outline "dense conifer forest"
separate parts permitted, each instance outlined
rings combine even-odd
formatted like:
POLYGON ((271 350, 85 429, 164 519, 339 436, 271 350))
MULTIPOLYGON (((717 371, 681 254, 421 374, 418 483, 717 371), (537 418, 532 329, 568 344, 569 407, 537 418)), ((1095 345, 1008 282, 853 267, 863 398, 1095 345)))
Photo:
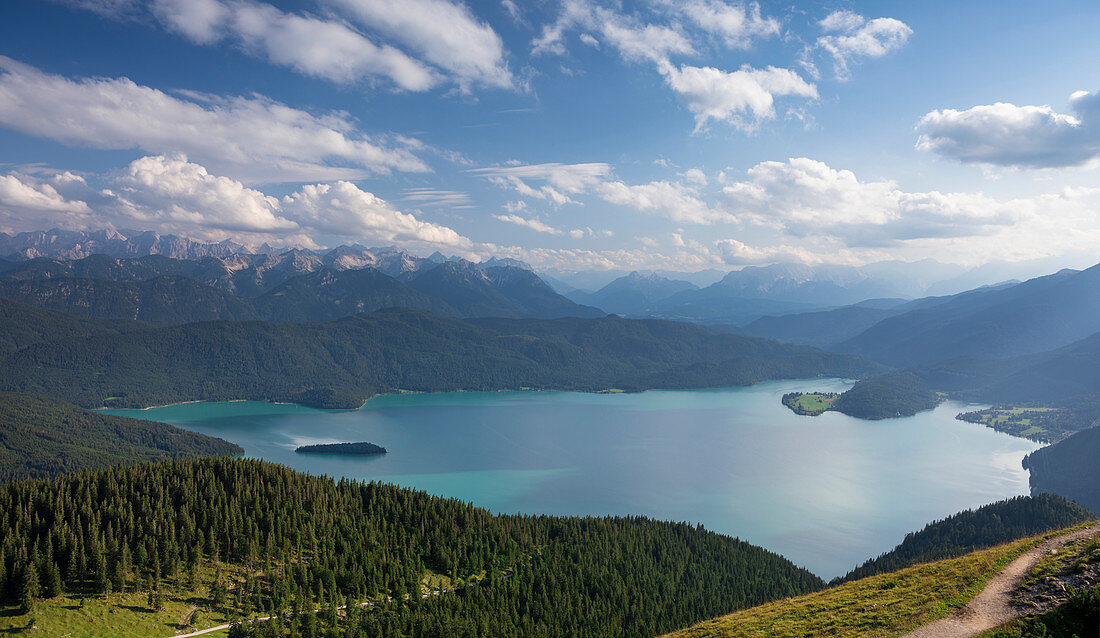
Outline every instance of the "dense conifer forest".
MULTIPOLYGON (((242 617, 336 606, 391 594, 398 602, 362 609, 356 624, 368 636, 630 636, 658 634, 721 613, 822 588, 822 580, 769 551, 686 524, 657 522, 643 518, 565 518, 546 516, 495 516, 471 505, 389 485, 314 477, 260 461, 221 458, 157 463, 73 474, 50 480, 17 481, 0 487, 0 589, 5 603, 32 610, 39 599, 73 591, 95 596, 126 590, 147 590, 153 608, 166 592, 209 575, 207 605, 242 617), (420 600, 420 580, 427 570, 450 577, 457 590, 420 600), (243 565, 244 580, 231 581, 218 565, 243 565)), ((327 614, 296 614, 294 635, 311 636, 327 614)))
POLYGON ((372 395, 400 390, 427 391, 519 389, 524 388, 578 390, 727 387, 773 379, 824 376, 861 376, 876 367, 862 358, 723 333, 695 325, 655 320, 628 320, 612 316, 600 319, 514 320, 494 319, 464 320, 445 318, 423 311, 391 309, 320 324, 215 321, 137 330, 123 334, 106 333, 34 344, 0 359, 0 389, 59 397, 85 407, 140 407, 184 401, 244 399, 285 401, 330 408, 357 408, 372 395))
POLYGON ((1073 525, 1094 519, 1095 515, 1086 508, 1060 496, 1048 494, 1040 494, 1033 497, 1020 496, 958 513, 939 521, 932 522, 920 531, 911 533, 893 550, 866 562, 837 581, 844 582, 882 573, 891 572, 920 563, 952 558, 1014 540, 1073 525))
POLYGON ((119 464, 220 455, 234 455, 244 452, 240 447, 221 439, 187 431, 162 423, 93 413, 61 401, 28 395, 0 393, 0 482, 23 478, 49 477, 65 472, 103 468, 119 464))

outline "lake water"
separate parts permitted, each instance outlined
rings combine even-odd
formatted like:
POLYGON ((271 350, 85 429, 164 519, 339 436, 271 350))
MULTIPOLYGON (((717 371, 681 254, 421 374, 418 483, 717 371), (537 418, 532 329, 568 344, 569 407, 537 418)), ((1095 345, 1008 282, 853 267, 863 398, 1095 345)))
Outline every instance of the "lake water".
POLYGON ((695 522, 775 551, 829 579, 898 544, 906 534, 944 515, 1028 492, 1028 479, 1019 461, 1039 445, 953 418, 973 406, 952 402, 913 417, 868 422, 830 412, 817 417, 797 416, 779 403, 785 391, 845 390, 851 383, 837 379, 766 382, 754 387, 612 395, 559 392, 499 392, 423 394, 376 397, 355 411, 322 411, 291 405, 253 402, 191 403, 144 410, 111 410, 107 412, 168 422, 240 444, 249 455, 317 474, 379 480, 466 500, 495 511, 567 515, 642 514, 660 519, 695 522), (369 441, 389 448, 385 456, 296 455, 297 445, 340 441, 369 441))

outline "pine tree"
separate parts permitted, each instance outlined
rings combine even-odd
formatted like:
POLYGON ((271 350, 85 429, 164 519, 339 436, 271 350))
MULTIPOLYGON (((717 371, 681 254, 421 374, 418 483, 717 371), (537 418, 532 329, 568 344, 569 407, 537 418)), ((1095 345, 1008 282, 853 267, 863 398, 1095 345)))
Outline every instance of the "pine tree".
POLYGON ((22 571, 22 581, 19 596, 19 602, 22 613, 29 614, 33 612, 35 600, 40 594, 40 587, 37 568, 32 564, 27 564, 22 571))

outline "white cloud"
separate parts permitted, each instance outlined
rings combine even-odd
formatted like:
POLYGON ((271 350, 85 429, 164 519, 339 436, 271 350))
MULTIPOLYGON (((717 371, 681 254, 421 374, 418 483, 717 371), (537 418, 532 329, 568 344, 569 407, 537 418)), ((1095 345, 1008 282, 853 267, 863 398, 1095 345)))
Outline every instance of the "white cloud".
POLYGON ((62 181, 72 179, 84 181, 71 173, 65 173, 50 180, 42 180, 26 175, 12 174, 0 175, 0 209, 13 215, 28 212, 83 213, 89 211, 88 203, 78 199, 70 199, 58 191, 54 184, 60 179, 62 181))
POLYGON ((661 25, 628 25, 613 19, 603 18, 602 32, 606 40, 616 47, 624 58, 631 61, 646 60, 657 63, 665 62, 671 54, 693 54, 695 50, 684 35, 674 28, 661 25))
POLYGON ((780 23, 776 18, 762 16, 759 4, 754 2, 749 4, 728 3, 718 0, 696 0, 676 1, 669 2, 670 7, 677 9, 694 22, 697 27, 721 37, 726 45, 733 48, 747 48, 754 38, 776 36, 780 31, 780 23))
POLYGON ((472 247, 471 241, 450 228, 417 219, 414 215, 397 211, 388 202, 345 181, 330 184, 304 185, 300 191, 287 196, 279 202, 284 215, 298 224, 304 231, 328 236, 354 237, 371 244, 397 244, 409 246, 437 246, 464 249, 472 247))
POLYGON ((1051 106, 1018 106, 1008 103, 977 106, 961 111, 953 109, 935 110, 925 115, 917 126, 921 133, 916 148, 968 163, 1023 168, 1053 168, 1086 165, 1100 160, 1100 92, 1077 91, 1070 98, 1071 114, 1058 113, 1051 106))
POLYGON ((320 19, 310 16, 285 13, 268 4, 242 0, 153 0, 152 10, 159 20, 169 29, 179 33, 196 43, 209 45, 224 39, 234 43, 250 54, 293 69, 303 74, 342 83, 349 83, 366 78, 381 77, 389 78, 400 88, 413 91, 427 90, 438 82, 432 70, 392 46, 378 45, 341 22, 320 19))
POLYGON ((852 171, 833 169, 824 163, 806 158, 793 158, 785 162, 768 161, 758 164, 748 171, 748 180, 731 184, 723 189, 732 211, 740 219, 776 229, 794 237, 813 237, 824 234, 842 239, 849 245, 886 245, 913 239, 987 234, 1019 222, 1027 214, 1017 206, 1008 205, 982 194, 926 192, 905 192, 889 181, 860 181, 852 171))
POLYGON ((777 96, 817 97, 817 89, 792 70, 770 66, 765 69, 755 69, 747 65, 733 72, 716 68, 673 64, 672 56, 697 55, 697 48, 682 21, 686 19, 705 35, 718 36, 729 47, 746 47, 752 38, 779 34, 778 20, 763 17, 757 4, 728 3, 717 0, 657 0, 652 4, 658 11, 657 18, 668 20, 668 24, 648 23, 636 15, 626 16, 608 7, 597 7, 583 0, 564 0, 561 13, 555 22, 545 25, 540 35, 532 43, 533 54, 565 54, 565 34, 574 29, 583 29, 582 40, 591 44, 592 36, 587 32, 596 32, 626 60, 651 62, 664 77, 670 88, 685 99, 695 118, 697 132, 710 120, 724 121, 744 130, 753 130, 764 120, 775 118, 774 101, 777 96))
POLYGON ((552 227, 537 219, 529 219, 513 214, 506 214, 504 215, 493 215, 494 218, 500 221, 527 228, 536 232, 559 236, 566 234, 565 231, 552 227))
POLYGON ((472 169, 467 172, 486 178, 496 185, 513 190, 526 197, 548 200, 559 205, 576 202, 569 197, 587 190, 610 173, 610 166, 605 163, 583 163, 573 164, 545 163, 532 165, 519 164, 506 166, 472 169), (541 181, 547 183, 538 187, 530 186, 529 181, 541 181))
POLYGON ((914 31, 902 21, 892 18, 879 18, 868 20, 864 17, 850 11, 836 11, 819 22, 821 28, 829 34, 818 38, 816 46, 832 57, 835 75, 841 79, 848 79, 851 65, 863 58, 877 58, 882 57, 903 47, 914 31))
POLYGON ((183 153, 221 174, 251 183, 343 179, 358 179, 373 173, 429 170, 423 162, 403 146, 387 146, 358 132, 345 114, 315 115, 263 97, 225 97, 192 95, 189 100, 138 84, 126 78, 92 78, 74 80, 51 74, 0 56, 0 124, 18 131, 71 145, 105 149, 138 149, 153 153, 183 153))
POLYGON ((700 168, 691 168, 680 175, 686 180, 684 181, 697 186, 706 186, 708 182, 706 175, 700 168))
POLYGON ((417 202, 429 206, 445 206, 453 208, 469 208, 473 207, 473 201, 468 193, 461 191, 427 188, 410 188, 403 191, 402 200, 417 202))
POLYGON ((278 200, 226 177, 211 175, 203 166, 189 162, 182 156, 147 156, 134 161, 112 181, 114 195, 128 217, 136 221, 249 232, 283 232, 297 229, 297 224, 279 215, 278 200))
POLYGON ((715 245, 723 263, 730 265, 757 265, 787 262, 814 264, 822 262, 822 256, 803 247, 786 245, 770 246, 752 246, 733 238, 715 241, 715 245))
POLYGON ((774 101, 775 96, 798 96, 808 98, 817 98, 816 86, 805 81, 796 73, 788 69, 769 67, 765 69, 754 69, 746 65, 737 71, 729 72, 711 67, 682 66, 678 68, 668 63, 660 65, 660 69, 672 89, 687 99, 689 108, 695 116, 697 130, 703 127, 711 120, 726 121, 739 128, 752 131, 762 120, 775 118, 774 101))
POLYGON ((695 190, 677 182, 659 181, 635 185, 628 185, 620 181, 602 183, 595 189, 598 196, 608 202, 632 208, 644 212, 655 213, 674 221, 698 224, 709 224, 721 221, 734 221, 734 217, 723 211, 714 209, 698 197, 695 190))
POLYGON ((415 215, 401 212, 382 199, 347 182, 307 185, 280 200, 225 176, 211 174, 205 167, 178 156, 143 156, 117 172, 103 176, 107 188, 97 191, 65 172, 49 180, 58 190, 46 189, 47 183, 14 174, 0 176, 0 215, 22 231, 57 226, 72 228, 136 227, 215 240, 230 238, 248 242, 270 242, 276 245, 322 245, 352 241, 371 244, 399 244, 407 247, 471 252, 477 246, 451 228, 418 219, 415 215), (65 187, 84 190, 87 203, 65 196, 65 187), (35 198, 28 190, 37 192, 45 197, 35 198))
POLYGON ((431 63, 450 72, 465 91, 475 85, 503 88, 512 88, 514 80, 508 68, 503 43, 498 34, 487 24, 477 19, 463 3, 446 0, 325 0, 329 5, 338 7, 366 27, 383 32, 415 50, 431 63))

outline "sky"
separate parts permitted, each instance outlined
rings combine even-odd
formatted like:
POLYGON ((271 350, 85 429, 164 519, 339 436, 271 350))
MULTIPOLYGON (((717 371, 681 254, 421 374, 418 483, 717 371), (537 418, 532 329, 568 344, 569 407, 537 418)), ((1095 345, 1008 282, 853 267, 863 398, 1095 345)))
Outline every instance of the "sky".
POLYGON ((359 243, 481 259, 510 256, 546 270, 721 270, 779 262, 849 264, 930 259, 967 265, 1055 258, 1072 267, 1095 263, 1100 230, 1100 2, 742 2, 723 0, 640 0, 629 2, 484 0, 17 0, 0 3, 0 231, 117 228, 313 248, 359 243))

